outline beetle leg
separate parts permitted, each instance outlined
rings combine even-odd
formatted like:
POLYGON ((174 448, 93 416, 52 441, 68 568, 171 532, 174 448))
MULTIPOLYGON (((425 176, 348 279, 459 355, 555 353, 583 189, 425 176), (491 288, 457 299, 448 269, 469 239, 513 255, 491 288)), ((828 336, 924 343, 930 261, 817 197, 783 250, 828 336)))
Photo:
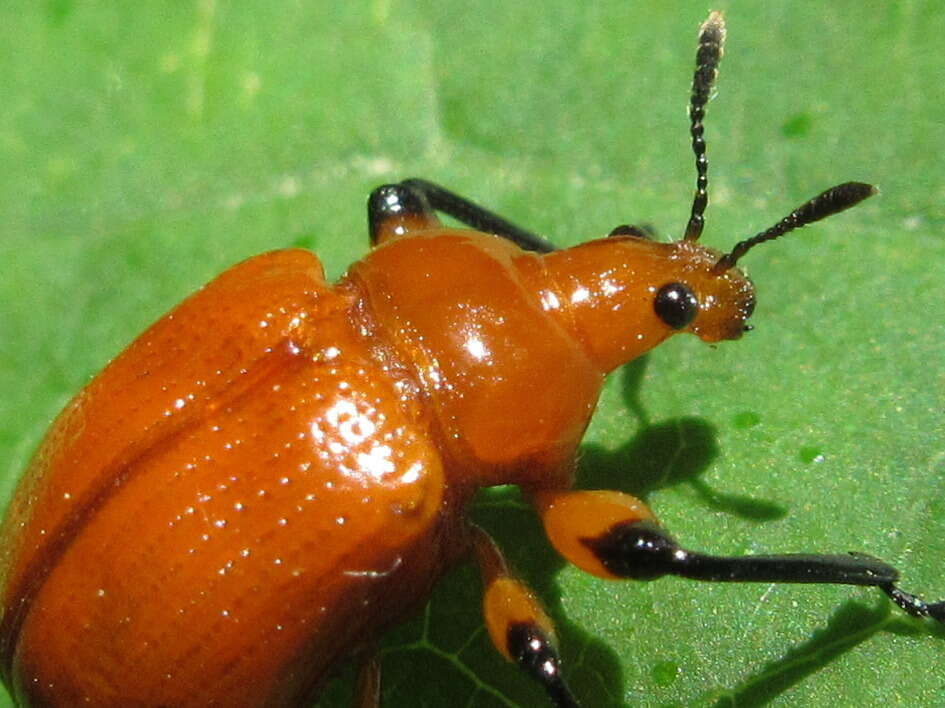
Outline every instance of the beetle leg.
POLYGON ((517 664, 543 685, 556 708, 578 708, 578 704, 565 683, 561 671, 561 663, 555 647, 556 641, 552 622, 531 590, 521 581, 513 576, 502 553, 490 536, 478 526, 469 524, 471 541, 482 576, 485 589, 483 607, 486 627, 497 650, 507 659, 517 664))
POLYGON ((634 497, 613 491, 547 491, 534 494, 534 502, 540 513, 549 539, 554 547, 568 560, 586 571, 605 578, 650 580, 666 575, 717 582, 813 583, 875 586, 882 590, 901 608, 914 617, 930 617, 945 624, 945 601, 929 603, 896 587, 900 572, 886 563, 866 554, 854 553, 831 555, 807 554, 757 555, 730 557, 708 555, 682 548, 660 527, 647 507, 634 497))
POLYGON ((432 208, 453 217, 471 228, 496 235, 511 241, 525 250, 546 253, 556 250, 555 246, 544 238, 527 230, 521 228, 492 212, 432 182, 416 178, 403 180, 400 184, 423 196, 432 208))
POLYGON ((608 237, 615 237, 630 236, 650 240, 656 240, 656 233, 654 229, 651 225, 647 224, 639 225, 621 224, 613 229, 608 233, 608 237))
POLYGON ((364 655, 358 673, 353 704, 353 708, 380 708, 380 692, 381 670, 377 655, 373 650, 364 655))
POLYGON ((404 184, 387 184, 376 188, 371 192, 367 203, 369 235, 372 246, 377 245, 392 237, 402 235, 408 232, 416 232, 441 226, 430 205, 423 193, 404 184))

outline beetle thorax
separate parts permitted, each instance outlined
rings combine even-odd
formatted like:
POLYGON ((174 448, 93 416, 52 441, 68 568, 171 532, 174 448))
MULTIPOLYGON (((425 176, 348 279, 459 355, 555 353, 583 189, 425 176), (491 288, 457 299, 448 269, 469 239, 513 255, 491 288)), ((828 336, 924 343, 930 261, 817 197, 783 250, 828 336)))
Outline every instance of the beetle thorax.
POLYGON ((456 469, 462 469, 463 480, 479 485, 507 483, 521 484, 559 474, 563 484, 569 483, 576 449, 595 405, 604 375, 556 314, 544 307, 530 275, 541 270, 539 256, 524 253, 500 239, 475 233, 445 229, 420 236, 395 239, 379 247, 353 268, 348 277, 364 296, 367 309, 403 359, 412 366, 420 390, 434 410, 445 452, 456 469))

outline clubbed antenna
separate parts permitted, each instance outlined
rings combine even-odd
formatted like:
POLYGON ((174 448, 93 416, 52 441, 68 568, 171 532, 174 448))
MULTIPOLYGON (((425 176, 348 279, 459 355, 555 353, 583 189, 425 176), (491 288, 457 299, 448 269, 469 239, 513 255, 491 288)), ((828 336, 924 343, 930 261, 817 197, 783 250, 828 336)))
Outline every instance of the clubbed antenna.
POLYGON ((875 186, 858 182, 848 182, 833 187, 816 196, 800 206, 772 227, 746 240, 737 243, 731 252, 721 257, 714 267, 714 272, 721 274, 733 266, 749 250, 760 243, 775 239, 791 231, 845 210, 878 192, 875 186))
POLYGON ((726 33, 724 19, 721 12, 713 11, 700 28, 696 64, 693 80, 690 104, 690 112, 692 146, 696 159, 697 178, 696 189, 690 217, 684 235, 684 240, 697 240, 703 231, 704 223, 704 212, 708 203, 707 188, 708 180, 707 176, 708 168, 703 122, 705 115, 705 108, 718 73, 718 68, 723 52, 723 47, 726 33))

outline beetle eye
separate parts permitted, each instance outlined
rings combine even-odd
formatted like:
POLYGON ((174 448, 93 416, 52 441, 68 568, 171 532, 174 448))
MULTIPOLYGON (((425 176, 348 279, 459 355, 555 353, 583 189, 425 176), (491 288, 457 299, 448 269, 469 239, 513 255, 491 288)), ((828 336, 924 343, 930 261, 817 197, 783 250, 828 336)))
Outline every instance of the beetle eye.
POLYGON ((681 329, 687 326, 695 317, 699 308, 699 302, 687 285, 676 282, 665 285, 658 290, 654 303, 654 309, 657 315, 665 324, 674 329, 681 329))

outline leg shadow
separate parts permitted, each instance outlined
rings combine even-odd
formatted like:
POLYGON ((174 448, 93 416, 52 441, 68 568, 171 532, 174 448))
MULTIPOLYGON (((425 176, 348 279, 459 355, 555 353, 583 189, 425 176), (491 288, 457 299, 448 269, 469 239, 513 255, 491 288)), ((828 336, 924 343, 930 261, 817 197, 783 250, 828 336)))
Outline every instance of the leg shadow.
POLYGON ((719 452, 716 428, 706 420, 695 417, 682 417, 655 423, 651 421, 639 398, 640 385, 649 357, 643 357, 624 367, 621 373, 622 398, 641 423, 641 427, 631 440, 613 451, 593 444, 582 447, 579 468, 580 486, 585 488, 618 489, 646 500, 654 491, 679 484, 688 484, 707 508, 754 521, 769 521, 781 518, 787 514, 787 508, 775 502, 715 489, 701 478, 719 452))

